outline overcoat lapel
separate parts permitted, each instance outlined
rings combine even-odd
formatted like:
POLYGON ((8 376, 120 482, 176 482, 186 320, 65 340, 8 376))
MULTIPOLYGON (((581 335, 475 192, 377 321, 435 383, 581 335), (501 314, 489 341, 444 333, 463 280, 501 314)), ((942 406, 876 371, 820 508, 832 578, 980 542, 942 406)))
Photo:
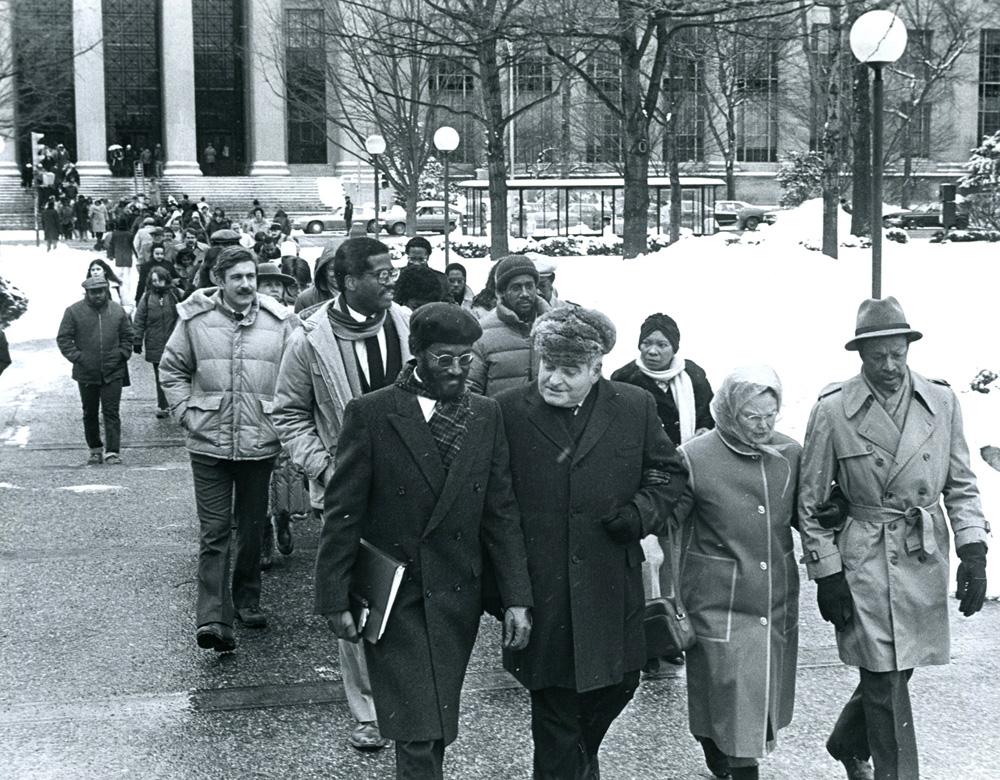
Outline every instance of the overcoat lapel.
POLYGON ((549 409, 538 391, 537 386, 533 386, 531 390, 524 398, 527 408, 527 417, 551 442, 569 457, 573 447, 573 442, 570 433, 557 417, 549 409))
POLYGON ((486 421, 482 416, 472 412, 467 430, 458 453, 452 462, 436 505, 422 533, 422 538, 426 538, 441 522, 453 504, 460 491, 467 486, 468 478, 477 455, 485 444, 483 440, 486 421))
POLYGON ((573 461, 575 463, 583 459, 600 440, 618 413, 617 395, 608 380, 601 379, 598 383, 598 394, 588 422, 574 452, 573 461))
POLYGON ((888 453, 896 452, 900 443, 895 424, 879 402, 873 397, 857 429, 860 436, 872 442, 888 453))
POLYGON ((395 429, 404 443, 421 472, 436 495, 440 496, 445 481, 446 473, 435 442, 428 425, 423 418, 416 396, 403 390, 393 389, 396 396, 396 413, 387 414, 388 421, 395 429))
POLYGON ((887 485, 891 483, 901 472, 906 465, 917 453, 934 431, 934 416, 915 396, 911 401, 893 464, 888 476, 887 485))

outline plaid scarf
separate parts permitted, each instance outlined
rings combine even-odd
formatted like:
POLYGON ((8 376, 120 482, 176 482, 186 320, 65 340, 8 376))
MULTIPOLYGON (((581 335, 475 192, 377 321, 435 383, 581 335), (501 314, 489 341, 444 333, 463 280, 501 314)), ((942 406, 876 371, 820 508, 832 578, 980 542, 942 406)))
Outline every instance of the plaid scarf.
POLYGON ((411 361, 401 372, 396 382, 396 386, 405 391, 438 401, 428 423, 431 433, 439 452, 444 468, 448 470, 460 451, 465 436, 468 430, 468 425, 471 414, 471 408, 468 391, 463 392, 460 397, 452 401, 438 400, 415 375, 415 361, 411 361))

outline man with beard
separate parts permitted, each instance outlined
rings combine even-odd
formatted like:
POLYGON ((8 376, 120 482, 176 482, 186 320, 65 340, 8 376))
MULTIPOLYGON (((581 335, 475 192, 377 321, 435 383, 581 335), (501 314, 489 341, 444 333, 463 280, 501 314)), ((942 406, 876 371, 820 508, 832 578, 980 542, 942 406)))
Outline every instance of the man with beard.
POLYGON ((981 609, 986 591, 986 541, 989 532, 969 459, 958 398, 944 380, 928 379, 907 368, 908 346, 923 335, 910 327, 896 298, 864 300, 858 311, 855 336, 845 347, 860 352, 861 374, 826 387, 814 407, 806 431, 801 467, 799 507, 804 557, 810 579, 816 580, 820 614, 835 626, 841 661, 859 668, 860 682, 842 711, 826 746, 829 753, 842 763, 850 780, 906 780, 919 777, 917 748, 908 684, 915 667, 950 663, 948 602, 949 530, 941 505, 943 499, 960 561, 956 578, 960 612, 968 618, 981 609))
MULTIPOLYGON (((315 284, 325 281, 340 292, 303 312, 303 326, 293 337, 281 365, 273 420, 289 457, 309 476, 313 511, 322 511, 324 490, 337 463, 341 431, 348 401, 392 384, 410 357, 408 313, 393 301, 398 272, 392 266, 388 246, 368 237, 347 239, 335 251, 325 250, 317 266, 315 284)), ((358 644, 343 640, 338 643, 342 675, 348 706, 357 723, 348 740, 358 750, 379 750, 389 743, 380 734, 364 653, 358 644)))
POLYGON ((538 360, 532 347, 531 330, 537 316, 548 311, 550 307, 537 293, 539 275, 535 264, 524 255, 509 255, 497 262, 495 273, 497 307, 482 318, 483 335, 473 349, 474 359, 469 374, 469 388, 474 392, 492 397, 506 389, 528 385, 537 378, 538 360))
POLYGON ((396 740, 396 778, 441 778, 444 750, 457 736, 461 686, 478 630, 482 608, 481 577, 484 550, 494 570, 504 614, 504 648, 523 651, 529 641, 531 594, 519 514, 511 489, 507 447, 499 408, 494 401, 470 395, 465 389, 473 342, 482 334, 473 315, 449 303, 437 302, 423 306, 412 316, 409 346, 415 358, 393 385, 348 403, 341 433, 336 470, 326 489, 323 527, 317 559, 315 612, 323 615, 341 640, 359 642, 358 629, 348 605, 351 573, 362 539, 406 563, 406 574, 378 643, 364 642, 377 708, 395 716, 382 722, 383 734, 396 740))

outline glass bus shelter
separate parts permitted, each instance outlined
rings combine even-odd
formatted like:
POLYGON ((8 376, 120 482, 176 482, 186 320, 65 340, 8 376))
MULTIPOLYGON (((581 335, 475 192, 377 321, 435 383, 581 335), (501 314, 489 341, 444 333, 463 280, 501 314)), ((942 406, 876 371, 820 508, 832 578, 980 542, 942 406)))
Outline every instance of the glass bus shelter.
MULTIPOLYGON (((621 177, 595 177, 555 179, 511 179, 507 181, 509 231, 512 236, 526 238, 577 235, 598 235, 609 232, 619 235, 623 232, 623 207, 624 183, 621 177)), ((724 186, 723 180, 704 177, 682 177, 681 226, 698 235, 713 234, 717 229, 714 218, 716 188, 724 186)), ((485 178, 460 181, 457 186, 464 192, 466 205, 464 222, 466 233, 472 235, 486 235, 489 227, 489 203, 488 182, 485 178)), ((669 232, 670 182, 668 177, 650 177, 648 181, 650 200, 647 226, 659 232, 669 232)))

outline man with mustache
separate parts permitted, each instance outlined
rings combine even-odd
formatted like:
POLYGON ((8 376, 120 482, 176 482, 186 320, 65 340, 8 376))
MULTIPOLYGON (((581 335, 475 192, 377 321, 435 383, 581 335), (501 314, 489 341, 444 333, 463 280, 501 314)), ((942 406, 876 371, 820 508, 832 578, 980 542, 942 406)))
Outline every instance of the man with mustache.
POLYGON ((841 713, 826 748, 845 768, 850 780, 868 780, 874 776, 882 780, 909 780, 920 776, 908 685, 914 667, 949 663, 948 579, 949 575, 949 530, 941 505, 942 496, 961 563, 957 579, 958 608, 966 618, 981 610, 986 590, 986 540, 989 529, 983 515, 975 476, 971 470, 958 399, 945 381, 924 378, 907 367, 908 345, 923 336, 908 324, 898 300, 892 298, 864 300, 859 309, 855 336, 845 347, 861 353, 861 374, 823 390, 808 423, 801 465, 799 509, 805 561, 810 579, 816 580, 820 613, 835 626, 841 661, 860 668, 860 683, 841 713))

